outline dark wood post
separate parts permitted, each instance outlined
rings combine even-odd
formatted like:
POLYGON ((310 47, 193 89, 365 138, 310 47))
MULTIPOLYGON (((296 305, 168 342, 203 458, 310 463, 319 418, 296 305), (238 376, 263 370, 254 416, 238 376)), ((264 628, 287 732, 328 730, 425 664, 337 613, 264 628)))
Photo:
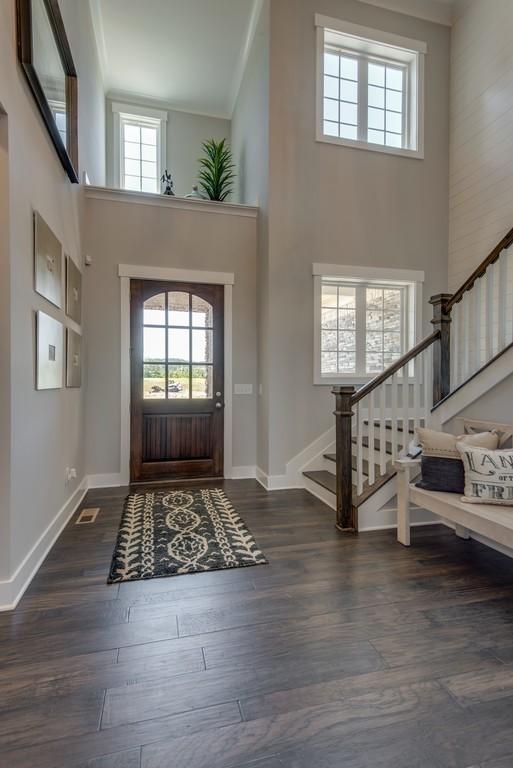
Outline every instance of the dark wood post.
POLYGON ((433 354, 433 404, 434 406, 450 393, 450 335, 451 313, 446 308, 446 304, 451 298, 451 294, 439 294, 431 297, 430 302, 433 307, 433 317, 432 322, 434 329, 440 331, 440 340, 434 345, 433 354))
POLYGON ((355 387, 333 387, 332 392, 336 398, 336 408, 334 412, 336 422, 336 527, 343 532, 357 532, 356 510, 353 505, 352 466, 352 413, 351 399, 355 392, 355 387))

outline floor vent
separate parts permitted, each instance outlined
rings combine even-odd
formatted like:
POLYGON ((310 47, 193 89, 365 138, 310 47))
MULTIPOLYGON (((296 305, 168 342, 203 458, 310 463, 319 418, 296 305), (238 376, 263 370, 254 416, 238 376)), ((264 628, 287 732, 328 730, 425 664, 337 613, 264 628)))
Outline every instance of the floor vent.
POLYGON ((99 508, 86 508, 81 511, 75 523, 77 525, 81 525, 94 523, 100 510, 99 508))

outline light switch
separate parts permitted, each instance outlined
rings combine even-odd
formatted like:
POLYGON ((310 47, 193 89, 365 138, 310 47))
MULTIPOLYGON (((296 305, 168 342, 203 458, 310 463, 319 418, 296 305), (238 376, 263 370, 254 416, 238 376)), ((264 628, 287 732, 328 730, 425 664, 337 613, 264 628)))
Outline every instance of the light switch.
POLYGON ((234 384, 234 395, 253 395, 253 384, 234 384))

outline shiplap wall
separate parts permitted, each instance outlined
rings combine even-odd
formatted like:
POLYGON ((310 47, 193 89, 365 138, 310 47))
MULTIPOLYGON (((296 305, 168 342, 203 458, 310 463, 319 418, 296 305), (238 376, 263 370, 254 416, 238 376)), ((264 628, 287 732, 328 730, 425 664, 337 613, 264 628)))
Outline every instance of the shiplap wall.
POLYGON ((449 288, 455 290, 513 225, 513 0, 468 0, 463 6, 463 11, 453 27, 451 89, 451 128, 449 255, 449 288))

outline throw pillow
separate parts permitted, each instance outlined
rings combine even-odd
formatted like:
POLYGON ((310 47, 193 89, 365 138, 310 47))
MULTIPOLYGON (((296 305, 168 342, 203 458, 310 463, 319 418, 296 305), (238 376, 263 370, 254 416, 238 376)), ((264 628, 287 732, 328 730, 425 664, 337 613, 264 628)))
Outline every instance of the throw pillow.
POLYGON ((473 503, 495 504, 513 506, 513 450, 504 449, 500 450, 490 450, 469 445, 458 441, 457 446, 464 464, 465 474, 464 494, 462 501, 473 503))
POLYGON ((498 448, 499 436, 494 432, 486 432, 457 436, 424 428, 416 428, 417 438, 422 447, 421 467, 422 477, 421 481, 416 484, 419 488, 430 491, 437 491, 463 494, 465 481, 464 466, 457 448, 457 443, 479 446, 492 450, 498 448))

